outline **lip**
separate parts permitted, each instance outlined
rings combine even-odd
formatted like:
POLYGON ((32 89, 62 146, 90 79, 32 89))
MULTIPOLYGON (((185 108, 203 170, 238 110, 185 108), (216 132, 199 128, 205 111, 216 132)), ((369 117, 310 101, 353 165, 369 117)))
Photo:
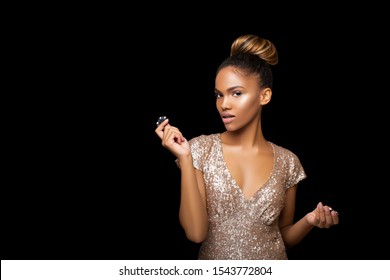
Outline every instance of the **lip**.
POLYGON ((235 117, 233 116, 222 116, 222 120, 224 124, 228 124, 234 121, 235 117))

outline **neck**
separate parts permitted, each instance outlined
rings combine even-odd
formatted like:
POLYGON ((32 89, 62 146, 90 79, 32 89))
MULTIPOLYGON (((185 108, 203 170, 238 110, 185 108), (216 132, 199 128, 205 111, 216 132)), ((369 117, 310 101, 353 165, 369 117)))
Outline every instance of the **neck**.
POLYGON ((260 149, 269 146, 268 142, 265 138, 262 131, 261 123, 257 122, 253 123, 236 131, 225 131, 222 135, 222 139, 223 143, 228 145, 239 146, 243 149, 247 149, 258 148, 260 149))

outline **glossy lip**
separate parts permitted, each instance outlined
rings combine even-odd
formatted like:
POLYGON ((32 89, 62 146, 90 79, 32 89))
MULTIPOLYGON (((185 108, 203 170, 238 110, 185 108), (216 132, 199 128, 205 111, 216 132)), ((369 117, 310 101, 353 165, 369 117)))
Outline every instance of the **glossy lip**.
POLYGON ((233 121, 235 118, 235 116, 231 114, 227 113, 222 113, 221 115, 223 123, 225 124, 229 124, 229 123, 233 122, 233 121))

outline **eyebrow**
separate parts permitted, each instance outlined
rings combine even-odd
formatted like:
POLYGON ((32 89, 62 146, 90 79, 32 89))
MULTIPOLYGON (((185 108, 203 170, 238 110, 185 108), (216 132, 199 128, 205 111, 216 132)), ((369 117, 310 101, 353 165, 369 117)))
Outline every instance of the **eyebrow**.
MULTIPOLYGON (((233 86, 229 88, 228 87, 227 91, 230 92, 234 90, 240 88, 241 89, 245 88, 241 86, 233 86)), ((222 92, 220 91, 216 88, 215 87, 214 91, 220 93, 222 92)))

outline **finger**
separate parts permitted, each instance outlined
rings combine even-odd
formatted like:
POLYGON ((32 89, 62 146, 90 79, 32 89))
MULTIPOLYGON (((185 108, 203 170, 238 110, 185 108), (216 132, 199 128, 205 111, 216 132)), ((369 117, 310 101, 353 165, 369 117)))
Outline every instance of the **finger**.
POLYGON ((322 202, 320 202, 317 207, 318 208, 319 222, 319 227, 321 227, 321 228, 325 226, 326 222, 324 206, 323 206, 322 202))
POLYGON ((164 120, 161 124, 159 124, 155 130, 156 134, 161 138, 159 139, 163 139, 164 132, 164 128, 168 125, 169 120, 168 119, 164 120))
POLYGON ((339 224, 339 213, 337 211, 333 210, 332 212, 331 210, 331 215, 333 222, 334 226, 335 225, 339 224))
POLYGON ((168 124, 169 120, 170 119, 166 119, 163 121, 158 125, 157 124, 157 128, 161 128, 159 129, 164 130, 165 126, 168 124))
POLYGON ((157 129, 156 127, 155 132, 162 141, 163 138, 163 134, 164 134, 162 130, 158 128, 157 129))
POLYGON ((333 209, 332 208, 332 207, 327 206, 329 209, 329 219, 330 219, 329 221, 327 216, 327 223, 330 223, 330 225, 335 225, 339 223, 338 212, 333 209))
POLYGON ((331 215, 332 208, 328 206, 324 206, 323 209, 324 207, 325 221, 325 227, 329 228, 332 224, 333 226, 333 219, 331 215))
POLYGON ((181 132, 175 127, 169 126, 171 125, 166 125, 164 131, 163 141, 163 145, 168 146, 170 146, 176 143, 179 144, 183 143, 182 142, 183 137, 184 138, 181 132))

